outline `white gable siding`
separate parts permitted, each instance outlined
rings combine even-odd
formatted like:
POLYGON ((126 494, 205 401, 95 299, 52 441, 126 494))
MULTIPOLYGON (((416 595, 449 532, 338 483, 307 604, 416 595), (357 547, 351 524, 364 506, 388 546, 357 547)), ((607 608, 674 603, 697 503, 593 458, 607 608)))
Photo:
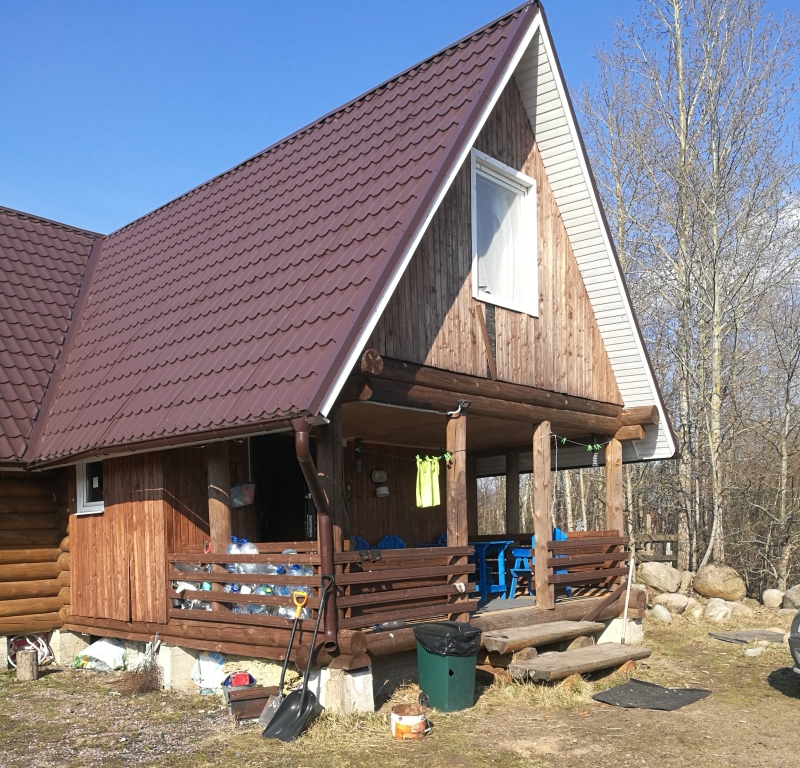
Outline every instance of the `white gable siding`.
MULTIPOLYGON (((564 83, 557 72, 552 47, 545 27, 541 24, 515 70, 514 77, 532 125, 545 167, 594 311, 600 331, 626 407, 656 403, 662 412, 660 425, 646 428, 646 438, 635 445, 629 442, 624 443, 624 461, 672 457, 675 450, 658 392, 645 357, 644 346, 633 320, 633 312, 623 288, 623 281, 600 217, 600 202, 596 198, 578 136, 578 130, 568 105, 564 83)), ((560 450, 560 465, 586 465, 586 451, 579 449, 560 450)))

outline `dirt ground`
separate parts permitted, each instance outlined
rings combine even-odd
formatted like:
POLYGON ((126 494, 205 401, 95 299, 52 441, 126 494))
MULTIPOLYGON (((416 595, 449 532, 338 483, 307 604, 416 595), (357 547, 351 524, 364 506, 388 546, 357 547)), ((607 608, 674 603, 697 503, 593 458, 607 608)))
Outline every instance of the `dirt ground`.
MULTIPOLYGON (((395 742, 390 737, 387 710, 371 715, 345 717, 323 716, 297 741, 289 745, 262 740, 257 725, 233 725, 217 697, 155 693, 131 697, 120 694, 126 683, 124 674, 51 669, 36 683, 17 683, 12 674, 0 674, 0 765, 15 768, 166 766, 171 768, 269 766, 300 768, 363 766, 454 768, 478 766, 525 766, 529 768, 565 768, 584 764, 593 766, 714 767, 746 766, 751 768, 800 766, 800 676, 791 672, 787 645, 770 645, 760 657, 744 657, 744 647, 711 640, 707 632, 720 626, 677 618, 671 626, 645 620, 645 643, 654 654, 633 673, 633 677, 675 687, 705 687, 714 691, 708 699, 673 712, 616 709, 593 701, 590 694, 624 681, 628 676, 617 673, 597 679, 545 686, 498 681, 478 688, 477 706, 459 714, 430 713, 435 729, 420 742, 395 742)), ((787 627, 790 621, 764 609, 756 619, 726 623, 725 629, 787 627)), ((415 699, 415 688, 398 692, 393 702, 415 699)))

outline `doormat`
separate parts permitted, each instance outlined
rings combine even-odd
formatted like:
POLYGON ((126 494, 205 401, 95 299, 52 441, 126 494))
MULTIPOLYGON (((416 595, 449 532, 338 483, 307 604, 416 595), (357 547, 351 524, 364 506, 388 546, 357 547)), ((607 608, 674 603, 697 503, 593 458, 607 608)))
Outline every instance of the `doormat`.
POLYGON ((627 708, 636 708, 667 711, 673 711, 706 698, 711 694, 711 690, 699 689, 667 688, 640 680, 632 679, 628 682, 592 696, 594 700, 611 705, 627 708))

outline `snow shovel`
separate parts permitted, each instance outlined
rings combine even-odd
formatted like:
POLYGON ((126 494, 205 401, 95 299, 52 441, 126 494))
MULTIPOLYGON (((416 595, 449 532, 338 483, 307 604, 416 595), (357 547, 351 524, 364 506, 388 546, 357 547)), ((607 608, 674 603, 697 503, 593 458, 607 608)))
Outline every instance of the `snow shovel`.
POLYGON ((295 615, 288 645, 283 664, 278 687, 278 693, 270 697, 265 706, 259 718, 258 722, 264 725, 268 725, 274 716, 284 698, 283 692, 285 676, 290 657, 290 653, 293 643, 299 619, 303 608, 307 602, 308 596, 306 592, 296 591, 293 594, 293 601, 296 607, 295 615))
POLYGON ((333 576, 324 575, 320 577, 323 584, 320 597, 320 605, 315 624, 311 645, 312 652, 308 659, 301 689, 293 691, 283 700, 274 716, 262 733, 262 737, 289 742, 297 738, 307 725, 317 706, 316 696, 308 688, 309 675, 320 622, 325 609, 326 596, 329 589, 333 586, 334 580, 333 576))

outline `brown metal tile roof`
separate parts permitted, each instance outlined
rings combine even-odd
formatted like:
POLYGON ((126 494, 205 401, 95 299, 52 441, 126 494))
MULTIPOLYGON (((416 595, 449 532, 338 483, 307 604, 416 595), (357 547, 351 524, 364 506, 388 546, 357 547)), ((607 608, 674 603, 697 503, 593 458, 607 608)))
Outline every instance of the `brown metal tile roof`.
POLYGON ((39 410, 45 396, 72 318, 88 257, 96 234, 9 209, 0 206, 0 463, 15 463, 22 460, 39 410))
POLYGON ((446 178, 487 100, 538 8, 527 4, 232 169, 107 237, 92 278, 81 324, 70 352, 34 459, 39 462, 240 430, 318 411, 394 270, 446 178))

